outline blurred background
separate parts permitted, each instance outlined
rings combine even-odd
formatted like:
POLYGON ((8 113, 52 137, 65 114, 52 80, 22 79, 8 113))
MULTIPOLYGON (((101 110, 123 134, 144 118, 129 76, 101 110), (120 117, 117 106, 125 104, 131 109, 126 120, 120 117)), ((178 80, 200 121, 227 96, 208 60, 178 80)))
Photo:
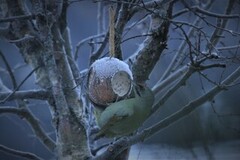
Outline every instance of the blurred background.
MULTIPOLYGON (((132 147, 129 160, 186 159, 240 159, 240 85, 236 85, 218 95, 210 102, 205 103, 191 114, 183 119, 164 129, 143 143, 139 143, 132 147)), ((0 115, 0 144, 16 149, 24 151, 32 152, 46 159, 50 159, 54 156, 37 140, 28 124, 20 118, 14 115, 8 114, 0 115)), ((84 39, 97 34, 97 4, 90 1, 81 1, 71 4, 68 10, 68 22, 71 33, 72 46, 74 52, 77 44, 84 39)), ((160 110, 156 113, 144 124, 143 128, 151 125, 163 119, 178 110, 192 100, 203 94, 214 86, 198 74, 194 74, 187 82, 185 86, 178 90, 164 105, 160 110)), ((171 27, 168 44, 168 48, 164 52, 150 77, 148 85, 153 86, 159 79, 166 69, 181 42, 181 33, 172 27, 171 27)), ((0 47, 13 69, 18 83, 19 83, 32 71, 24 62, 17 48, 13 45, 1 39, 0 42, 0 47)), ((44 101, 28 100, 29 107, 40 121, 42 126, 49 135, 55 139, 55 134, 51 122, 51 115, 47 105, 44 101)), ((240 64, 239 59, 226 61, 227 69, 211 69, 204 73, 210 78, 217 82, 228 75, 240 64)), ((88 40, 80 48, 78 54, 78 65, 81 70, 88 68, 89 64, 88 60, 92 49, 89 43, 93 41, 88 40)), ((136 51, 145 38, 144 36, 125 41, 122 45, 122 49, 125 59, 136 51)), ((143 35, 147 32, 147 26, 149 23, 149 18, 145 22, 138 25, 124 36, 123 40, 134 36, 143 35)), ((11 89, 12 85, 9 76, 4 70, 5 66, 1 58, 0 61, 0 76, 4 84, 11 89)), ((236 45, 240 44, 240 36, 232 36, 226 33, 223 41, 224 45, 236 45)), ((211 9, 212 12, 223 13, 228 0, 222 0, 220 4, 217 0, 211 9)), ((240 33, 240 28, 239 19, 231 19, 228 24, 228 28, 240 33)), ((30 77, 20 89, 23 90, 38 88, 34 83, 34 77, 30 77)), ((196 17, 192 14, 185 14, 176 19, 182 21, 193 22, 196 17)), ((137 14, 129 21, 128 26, 140 20, 145 16, 145 12, 137 14)), ((20 160, 21 158, 16 157, 0 152, 0 159, 7 160, 20 160)), ((206 35, 211 35, 213 29, 204 23, 202 26, 206 35)), ((235 54, 239 56, 240 49, 236 49, 229 52, 221 52, 221 54, 228 55, 235 54)), ((240 3, 233 8, 233 13, 240 14, 240 3)), ((174 8, 174 12, 184 8, 179 2, 174 8)), ((8 102, 4 106, 13 106, 14 102, 8 102)), ((215 23, 215 18, 208 18, 208 21, 215 23)), ((107 54, 108 48, 103 52, 107 54)), ((206 45, 203 41, 202 48, 206 45)), ((106 18, 106 27, 107 25, 107 16, 106 18)), ((188 26, 184 29, 188 30, 188 26)))

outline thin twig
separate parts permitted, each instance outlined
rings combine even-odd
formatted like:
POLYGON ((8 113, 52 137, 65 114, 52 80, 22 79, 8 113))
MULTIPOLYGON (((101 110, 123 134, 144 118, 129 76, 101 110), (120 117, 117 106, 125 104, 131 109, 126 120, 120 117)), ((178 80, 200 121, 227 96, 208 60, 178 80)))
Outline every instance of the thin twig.
POLYGON ((149 14, 146 14, 146 15, 139 19, 138 21, 134 22, 130 25, 126 27, 125 28, 124 30, 125 32, 123 36, 123 39, 127 34, 128 32, 136 26, 140 24, 145 22, 145 21, 149 19, 150 15, 149 17, 149 14))
POLYGON ((34 38, 34 36, 30 35, 25 35, 25 36, 19 39, 13 40, 8 40, 9 43, 17 43, 26 41, 30 40, 34 38))
MULTIPOLYGON (((217 68, 219 67, 224 68, 227 66, 224 64, 212 64, 204 66, 200 65, 198 62, 194 63, 199 65, 197 67, 193 66, 185 66, 181 69, 185 71, 185 73, 177 83, 173 86, 163 95, 160 100, 156 102, 152 109, 152 113, 151 114, 155 113, 167 100, 171 95, 177 91, 180 87, 184 85, 189 78, 194 72, 208 69, 213 68, 217 68), (187 71, 184 70, 188 69, 187 70, 187 71)), ((157 90, 160 86, 160 84, 153 89, 155 89, 154 92, 156 92, 156 88, 157 90)))
POLYGON ((120 139, 111 145, 109 146, 110 147, 98 156, 95 157, 94 160, 109 159, 113 158, 120 152, 132 145, 145 140, 158 132, 163 129, 171 125, 177 121, 188 115, 194 111, 197 108, 203 104, 211 99, 222 91, 225 90, 225 86, 233 83, 240 78, 240 67, 238 67, 235 71, 224 80, 220 85, 213 87, 210 91, 198 98, 190 102, 181 109, 157 123, 150 127, 133 136, 120 139))
MULTIPOLYGON (((179 47, 178 51, 173 58, 168 67, 161 78, 160 79, 160 80, 164 80, 171 72, 176 70, 177 66, 178 67, 184 56, 183 56, 185 48, 186 48, 187 43, 186 41, 182 41, 181 45, 179 47)), ((198 16, 193 23, 187 34, 187 37, 189 37, 189 39, 193 36, 195 29, 199 30, 198 28, 200 27, 198 27, 202 22, 201 20, 198 16)), ((213 1, 211 1, 206 5, 205 5, 204 9, 209 9, 211 6, 213 1)), ((182 24, 184 23, 179 23, 182 24)))
MULTIPOLYGON (((104 4, 103 2, 99 2, 98 4, 98 8, 97 21, 97 33, 98 35, 104 32, 105 28, 104 29, 105 25, 104 27, 105 23, 104 8, 104 4)), ((101 36, 100 38, 96 39, 101 42, 102 40, 101 36)), ((97 48, 99 48, 99 45, 97 45, 97 48)))
POLYGON ((152 89, 154 94, 156 95, 158 92, 164 89, 170 85, 170 84, 179 79, 179 77, 180 77, 186 73, 188 69, 188 66, 184 65, 186 66, 184 66, 178 70, 171 74, 171 76, 169 76, 165 79, 162 81, 159 80, 154 86, 152 89))
MULTIPOLYGON (((79 42, 78 43, 76 46, 75 52, 74 55, 74 60, 76 61, 78 58, 78 53, 80 48, 84 43, 93 39, 99 38, 104 36, 105 34, 106 36, 106 33, 102 33, 100 34, 94 35, 86 38, 82 40, 79 42)), ((103 41, 104 43, 104 40, 103 41)))
POLYGON ((47 100, 49 98, 51 98, 51 92, 44 90, 28 90, 24 91, 16 91, 13 95, 12 92, 0 92, 0 99, 4 99, 10 95, 11 93, 11 96, 6 100, 9 101, 16 99, 32 99, 47 100))
POLYGON ((0 56, 1 56, 3 61, 5 64, 7 70, 10 76, 10 78, 12 82, 14 88, 17 88, 17 83, 14 75, 10 65, 7 60, 2 51, 0 49, 0 56))
POLYGON ((154 34, 140 34, 142 35, 137 35, 124 39, 121 43, 121 44, 125 42, 136 38, 145 37, 152 36, 154 34))
POLYGON ((160 100, 156 102, 152 109, 151 114, 155 113, 167 100, 172 94, 176 92, 176 90, 178 90, 181 86, 185 84, 187 79, 195 72, 194 68, 190 67, 189 66, 187 71, 178 82, 167 91, 161 98, 162 99, 158 99, 160 100))
POLYGON ((201 8, 198 6, 192 6, 194 7, 186 8, 178 12, 173 15, 173 18, 175 18, 187 12, 191 11, 200 13, 204 15, 206 15, 210 17, 212 17, 224 19, 229 19, 240 18, 240 15, 236 14, 230 15, 214 13, 204 9, 205 8, 201 8))
POLYGON ((110 6, 109 11, 109 19, 110 17, 109 24, 109 51, 110 57, 115 57, 115 53, 116 55, 115 50, 115 14, 113 6, 110 6))
POLYGON ((9 148, 3 145, 0 145, 0 151, 4 152, 8 154, 24 158, 32 160, 43 160, 43 159, 32 153, 21 151, 9 148))
POLYGON ((30 111, 26 108, 17 108, 6 106, 2 107, 0 107, 0 114, 11 113, 11 114, 15 114, 23 118, 25 118, 28 123, 29 123, 33 130, 36 135, 43 144, 51 151, 53 151, 55 149, 56 145, 54 141, 46 134, 40 125, 39 122, 30 111))
POLYGON ((35 68, 22 80, 22 81, 13 91, 13 92, 6 97, 6 98, 1 101, 0 100, 0 104, 3 104, 4 103, 17 91, 24 83, 36 70, 40 68, 40 66, 39 66, 35 68))
POLYGON ((151 23, 152 27, 150 33, 154 35, 145 39, 144 44, 143 42, 144 47, 141 48, 133 55, 130 58, 133 63, 132 70, 134 74, 134 78, 137 83, 141 83, 146 81, 147 80, 149 75, 154 67, 163 51, 164 50, 166 49, 167 44, 168 34, 170 23, 169 19, 171 19, 172 11, 173 4, 169 3, 164 7, 168 7, 167 8, 166 10, 159 10, 160 13, 165 15, 163 16, 168 18, 162 19, 161 17, 154 15, 152 15, 152 19, 151 23))
POLYGON ((240 45, 233 45, 235 46, 230 46, 220 47, 216 48, 218 51, 227 50, 237 49, 240 48, 240 45))
POLYGON ((5 18, 1 18, 0 21, 0 23, 7 22, 11 22, 17 20, 28 20, 36 18, 35 17, 35 15, 22 15, 20 16, 14 16, 5 18))
POLYGON ((149 9, 154 8, 159 6, 163 6, 167 3, 174 3, 178 1, 179 0, 152 0, 152 1, 144 3, 144 4, 139 5, 135 4, 137 5, 132 9, 132 13, 135 14, 137 12, 142 11, 142 9, 149 9))
POLYGON ((101 45, 96 52, 93 53, 90 58, 90 65, 96 60, 100 57, 106 46, 108 42, 109 34, 109 30, 105 35, 103 42, 102 41, 101 45))

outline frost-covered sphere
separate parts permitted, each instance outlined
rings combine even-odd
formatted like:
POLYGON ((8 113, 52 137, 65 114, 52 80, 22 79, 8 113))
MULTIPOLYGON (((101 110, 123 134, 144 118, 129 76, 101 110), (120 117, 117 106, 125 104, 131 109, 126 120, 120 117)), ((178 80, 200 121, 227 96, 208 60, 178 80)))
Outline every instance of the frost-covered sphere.
POLYGON ((130 93, 132 86, 132 80, 133 78, 131 70, 130 70, 128 65, 124 62, 116 58, 111 57, 105 57, 98 60, 97 60, 91 65, 89 73, 88 82, 88 91, 89 97, 91 101, 98 105, 103 105, 105 106, 120 99, 121 98, 126 96, 130 93))

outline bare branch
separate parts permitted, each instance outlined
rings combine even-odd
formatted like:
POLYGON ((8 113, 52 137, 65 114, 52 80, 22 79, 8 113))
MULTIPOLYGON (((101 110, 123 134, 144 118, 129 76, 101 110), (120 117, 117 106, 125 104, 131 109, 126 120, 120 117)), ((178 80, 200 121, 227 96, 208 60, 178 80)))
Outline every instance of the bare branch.
POLYGON ((170 85, 172 83, 177 80, 178 80, 179 76, 180 78, 182 74, 183 75, 187 72, 188 68, 188 66, 185 66, 181 68, 173 73, 168 77, 162 81, 160 80, 158 81, 152 89, 155 95, 160 91, 164 89, 170 85))
POLYGON ((149 9, 157 7, 166 5, 166 3, 174 3, 178 1, 179 0, 152 0, 154 1, 147 2, 141 5, 139 5, 135 6, 132 10, 133 13, 140 11, 142 11, 142 9, 147 9, 145 8, 149 9))
MULTIPOLYGON (((227 31, 231 33, 229 30, 225 29, 225 28, 227 24, 229 19, 220 20, 222 19, 220 18, 218 18, 218 20, 219 22, 217 26, 213 25, 211 26, 215 27, 215 29, 211 36, 210 40, 210 44, 207 45, 206 49, 212 51, 212 50, 216 45, 218 43, 223 32, 223 31, 227 31)), ((235 0, 231 0, 229 1, 228 2, 227 7, 226 7, 224 15, 230 15, 231 12, 233 8, 233 6, 235 2, 235 0)), ((200 17, 201 17, 201 18, 205 23, 210 24, 210 23, 205 20, 205 19, 192 10, 190 9, 191 7, 184 1, 183 0, 183 4, 195 14, 200 17)))
POLYGON ((26 152, 21 151, 9 148, 3 145, 0 145, 0 151, 4 152, 8 154, 20 157, 25 158, 32 160, 43 160, 43 159, 32 153, 26 152))
MULTIPOLYGON (((55 104, 56 108, 56 117, 57 121, 56 125, 57 135, 59 138, 57 142, 58 148, 60 153, 59 157, 65 158, 71 156, 69 157, 74 157, 77 159, 83 159, 90 156, 90 151, 88 147, 88 143, 86 135, 86 130, 84 124, 84 118, 82 118, 83 108, 80 100, 79 99, 79 95, 76 90, 71 89, 76 86, 70 65, 68 59, 67 55, 63 49, 63 44, 57 43, 61 36, 53 32, 53 38, 50 36, 48 36, 46 42, 44 43, 46 51, 44 55, 45 62, 45 66, 49 72, 47 74, 50 80, 51 84, 51 90, 55 104)), ((52 30, 56 30, 60 27, 56 24, 54 24, 52 30)))
POLYGON ((8 97, 7 101, 10 101, 16 99, 32 99, 47 100, 49 98, 51 98, 51 92, 43 90, 29 90, 25 91, 16 91, 13 95, 12 92, 0 92, 0 99, 3 100, 1 99, 6 99, 8 97), (12 96, 9 96, 10 95, 12 96))
POLYGON ((136 82, 140 83, 145 82, 148 78, 148 77, 156 63, 159 59, 161 54, 166 47, 167 45, 167 41, 168 31, 170 23, 168 19, 171 19, 172 10, 173 4, 171 4, 167 7, 168 9, 164 15, 168 18, 163 20, 158 16, 160 15, 153 15, 151 24, 152 22, 151 34, 154 36, 147 38, 144 42, 144 48, 141 48, 138 52, 138 53, 134 55, 135 56, 130 59, 133 63, 132 69, 134 74, 134 78, 136 82))
POLYGON ((17 20, 28 20, 36 18, 35 17, 35 15, 22 15, 20 16, 14 16, 5 18, 1 18, 0 21, 0 23, 9 22, 11 22, 17 20))
POLYGON ((132 8, 131 4, 121 4, 121 8, 120 8, 116 23, 115 28, 115 57, 122 60, 123 59, 121 47, 122 37, 123 32, 125 27, 127 23, 131 18, 134 15, 130 12, 131 10, 131 6, 132 8))
MULTIPOLYGON (((98 25, 97 30, 97 34, 99 35, 104 32, 105 28, 104 29, 105 25, 104 27, 105 23, 104 9, 104 5, 103 2, 98 2, 98 11, 97 20, 98 24, 96 25, 98 25)), ((99 41, 102 41, 102 38, 98 38, 99 41)))
POLYGON ((0 56, 1 56, 3 61, 5 64, 7 70, 9 74, 14 88, 17 88, 17 85, 15 77, 12 71, 11 67, 6 58, 0 49, 0 56))
MULTIPOLYGON (((105 34, 106 36, 106 33, 102 33, 100 34, 94 35, 86 38, 82 40, 79 42, 78 43, 76 46, 75 52, 74 55, 74 60, 76 61, 78 58, 78 53, 80 48, 84 43, 93 39, 100 38, 104 36, 105 34)), ((104 43, 104 40, 103 41, 104 43)))
POLYGON ((24 83, 36 70, 40 68, 40 66, 36 68, 31 71, 22 81, 14 90, 11 94, 10 94, 4 99, 0 101, 0 104, 3 104, 4 103, 17 91, 24 83))
POLYGON ((213 88, 205 94, 191 102, 178 111, 176 112, 164 119, 152 126, 131 137, 123 138, 120 139, 108 147, 108 149, 101 154, 95 158, 93 159, 95 160, 99 160, 108 158, 109 159, 113 158, 119 153, 130 146, 139 142, 139 141, 143 141, 155 134, 161 130, 169 126, 186 116, 192 112, 197 108, 206 102, 210 100, 219 93, 224 90, 225 90, 225 86, 230 85, 240 78, 240 67, 239 67, 230 75, 222 82, 222 84, 213 88))
POLYGON ((115 52, 115 14, 113 6, 110 6, 109 9, 109 53, 110 57, 115 57, 116 53, 115 52))
POLYGON ((28 41, 34 38, 34 36, 30 35, 23 35, 25 36, 19 39, 11 40, 7 41, 10 43, 18 43, 26 41, 28 41))
POLYGON ((101 45, 98 49, 98 50, 93 53, 90 58, 90 65, 96 60, 100 57, 106 46, 108 42, 109 34, 109 30, 105 35, 104 39, 101 45))
POLYGON ((237 14, 233 15, 228 14, 230 13, 226 14, 219 14, 215 13, 202 9, 198 7, 192 7, 191 9, 194 11, 201 13, 204 15, 211 16, 209 17, 214 17, 223 19, 228 18, 226 19, 236 18, 240 18, 240 15, 237 14))
POLYGON ((239 79, 240 75, 240 67, 239 67, 220 84, 221 85, 216 86, 209 91, 205 94, 198 98, 194 100, 185 106, 180 110, 179 111, 174 113, 168 117, 161 121, 155 125, 149 128, 142 132, 146 132, 148 137, 154 134, 160 130, 161 129, 166 127, 176 121, 189 114, 193 111, 198 107, 208 101, 212 100, 212 98, 222 91, 226 89, 226 86, 230 85, 239 79))
POLYGON ((65 42, 64 45, 65 51, 67 55, 69 64, 71 68, 73 75, 76 85, 76 86, 81 84, 80 79, 80 73, 77 65, 73 58, 72 48, 71 43, 72 45, 71 41, 70 30, 67 26, 63 34, 63 38, 65 42))
MULTIPOLYGON (((126 29, 124 29, 125 32, 123 36, 124 37, 131 29, 140 24, 145 22, 146 20, 150 19, 150 15, 149 17, 147 13, 146 15, 142 17, 142 18, 135 22, 134 22, 128 26, 124 28, 126 29)), ((150 29, 145 30, 147 31, 150 29)))
POLYGON ((159 98, 159 102, 158 100, 154 106, 153 105, 152 112, 151 111, 152 115, 154 113, 164 104, 169 97, 183 85, 187 82, 186 81, 195 71, 193 67, 187 67, 187 72, 185 72, 185 73, 180 80, 165 93, 161 98, 160 100, 159 98))
POLYGON ((232 46, 220 47, 216 48, 218 51, 227 50, 237 49, 240 48, 240 45, 236 45, 232 46))
POLYGON ((236 14, 232 15, 220 14, 211 12, 205 9, 201 8, 198 6, 192 6, 194 7, 186 8, 178 12, 173 15, 173 18, 177 17, 185 13, 190 11, 195 12, 202 13, 200 14, 206 15, 212 17, 224 19, 229 19, 240 18, 240 15, 236 14))
MULTIPOLYGON (((187 45, 187 42, 186 41, 182 41, 182 43, 181 43, 177 52, 174 56, 165 72, 164 73, 160 80, 164 80, 171 72, 175 71, 177 67, 178 67, 184 56, 183 55, 185 49, 187 45)), ((202 19, 201 21, 200 17, 197 17, 193 23, 191 28, 190 29, 187 34, 187 35, 190 39, 193 35, 196 28, 194 28, 198 26, 202 23, 202 19)), ((211 1, 206 5, 205 5, 204 9, 209 9, 211 6, 212 5, 212 1, 211 1)))
POLYGON ((40 125, 39 122, 30 111, 26 108, 17 108, 5 106, 6 107, 0 107, 0 114, 8 113, 15 114, 23 118, 29 123, 33 130, 36 135, 43 144, 51 151, 53 151, 54 150, 56 146, 54 141, 46 134, 40 125))
POLYGON ((152 36, 152 34, 140 34, 142 35, 138 35, 127 38, 123 40, 122 40, 121 44, 127 41, 137 38, 141 37, 145 37, 152 36))
MULTIPOLYGON (((167 100, 170 96, 174 93, 182 86, 183 86, 190 77, 191 75, 197 71, 205 70, 208 69, 218 67, 224 68, 227 66, 224 64, 212 64, 204 66, 199 64, 200 62, 204 62, 202 61, 198 62, 195 62, 196 66, 185 66, 180 69, 180 72, 186 71, 185 72, 179 81, 170 88, 155 104, 152 109, 152 114, 156 112, 167 100)), ((160 84, 153 88, 155 89, 154 92, 156 92, 162 85, 160 80, 160 84)), ((164 80, 163 82, 165 82, 164 80)))
MULTIPOLYGON (((216 46, 219 41, 222 34, 223 34, 223 30, 220 28, 225 28, 228 22, 228 19, 221 20, 219 19, 218 18, 219 24, 217 24, 217 27, 212 34, 210 40, 211 44, 208 45, 207 48, 209 51, 213 51, 211 50, 216 46)), ((227 5, 225 12, 225 15, 229 15, 231 12, 232 11, 235 0, 230 0, 227 5)))

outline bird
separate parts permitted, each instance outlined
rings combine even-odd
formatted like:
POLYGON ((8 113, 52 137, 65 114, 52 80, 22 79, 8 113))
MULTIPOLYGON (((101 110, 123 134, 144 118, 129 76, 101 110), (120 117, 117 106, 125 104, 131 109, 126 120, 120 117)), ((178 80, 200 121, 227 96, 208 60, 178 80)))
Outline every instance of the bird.
POLYGON ((141 86, 139 85, 134 88, 134 95, 136 95, 132 98, 122 100, 111 104, 102 111, 101 112, 97 118, 97 123, 100 128, 99 132, 95 135, 95 139, 102 137, 112 138, 116 138, 129 135, 137 130, 143 123, 148 117, 151 111, 152 106, 154 102, 154 95, 150 88, 146 86, 141 86))

